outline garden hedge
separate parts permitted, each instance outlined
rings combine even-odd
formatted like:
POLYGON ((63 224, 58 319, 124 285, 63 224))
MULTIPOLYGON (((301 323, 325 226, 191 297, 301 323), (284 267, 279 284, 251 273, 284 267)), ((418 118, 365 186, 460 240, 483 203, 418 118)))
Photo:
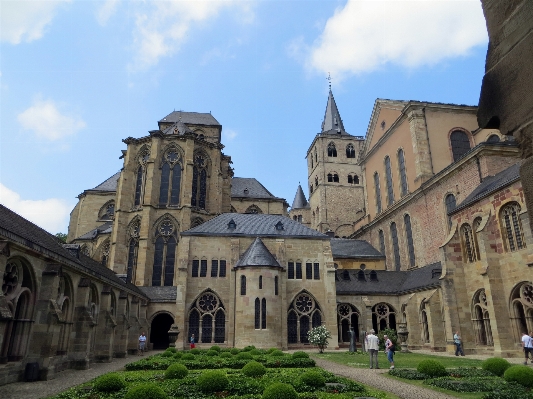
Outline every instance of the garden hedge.
POLYGON ((533 388, 533 369, 527 366, 523 365, 514 365, 506 370, 504 374, 504 379, 509 382, 516 382, 525 387, 529 388, 533 388))
POLYGON ((505 371, 512 365, 505 359, 495 357, 493 358, 489 358, 483 361, 481 365, 482 369, 486 370, 498 376, 503 376, 505 371))

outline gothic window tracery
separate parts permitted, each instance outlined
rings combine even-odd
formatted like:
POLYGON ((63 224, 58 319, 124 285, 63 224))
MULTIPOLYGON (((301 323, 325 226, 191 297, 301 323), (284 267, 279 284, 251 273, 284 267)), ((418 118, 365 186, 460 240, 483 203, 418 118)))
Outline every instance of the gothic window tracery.
POLYGON ((526 247, 524 240, 522 226, 519 218, 520 210, 519 203, 513 202, 502 207, 500 214, 500 218, 502 222, 504 240, 508 251, 514 251, 522 249, 526 247))
POLYGON ((476 339, 476 343, 479 345, 494 346, 488 308, 488 300, 484 289, 479 289, 474 295, 472 302, 472 318, 476 339))
POLYGON ((115 207, 115 202, 113 201, 109 201, 100 209, 99 214, 99 219, 102 220, 112 220, 114 219, 115 207))
POLYGON ((392 329, 396 329, 396 318, 394 309, 389 304, 381 302, 375 305, 372 309, 372 324, 375 331, 377 332, 387 328, 392 329))
POLYGON ((109 240, 103 243, 102 245, 101 260, 101 264, 106 267, 107 267, 110 253, 110 244, 109 240))
POLYGON ((309 343, 307 334, 310 329, 322 325, 322 313, 319 305, 311 295, 305 291, 303 291, 295 297, 289 307, 287 319, 288 344, 309 343))
POLYGON ((196 154, 194 158, 193 175, 192 188, 192 192, 191 205, 198 208, 202 209, 206 209, 207 185, 208 170, 208 166, 207 161, 205 156, 201 154, 196 154))
POLYGON ((474 240, 471 226, 466 223, 461 226, 461 235, 462 239, 463 249, 464 256, 466 261, 471 263, 477 261, 477 255, 474 246, 474 240))
POLYGON ((153 271, 152 276, 152 286, 172 286, 174 277, 177 241, 177 228, 174 222, 169 218, 164 218, 156 228, 153 271))
POLYGON ((189 337, 193 334, 198 338, 198 342, 207 343, 225 343, 225 331, 226 317, 225 308, 219 297, 212 290, 207 290, 194 301, 189 312, 189 337))
POLYGON ((465 154, 470 150, 470 141, 469 137, 467 133, 461 130, 454 130, 450 135, 450 142, 452 150, 453 161, 455 162, 461 158, 465 154))
POLYGON ((144 188, 144 182, 145 178, 146 166, 150 156, 150 152, 149 148, 144 148, 139 154, 138 159, 137 157, 138 165, 136 170, 135 187, 134 206, 137 207, 141 205, 144 188))
POLYGON ((161 167, 161 177, 159 201, 159 206, 178 206, 180 203, 180 195, 182 166, 182 161, 180 153, 174 148, 171 148, 163 155, 163 163, 161 167))
POLYGON ((524 282, 515 286, 511 294, 510 308, 511 320, 516 341, 519 342, 523 332, 533 331, 533 282, 524 282))
POLYGON ((336 147, 334 143, 329 143, 328 146, 328 157, 337 157, 337 152, 336 147))
POLYGON ((129 228, 128 251, 128 255, 126 275, 126 282, 133 283, 135 279, 135 275, 137 263, 138 251, 140 232, 140 219, 135 219, 129 228))
POLYGON ((355 152, 353 144, 351 144, 351 143, 347 145, 346 150, 346 157, 349 158, 355 158, 355 152))
POLYGON ((338 332, 339 343, 350 343, 350 328, 354 330, 356 341, 359 341, 359 320, 360 314, 356 307, 348 303, 341 303, 337 305, 337 318, 338 332))
POLYGON ((420 307, 420 322, 422 326, 421 333, 421 339, 423 343, 430 343, 430 337, 428 321, 427 314, 426 305, 426 301, 423 301, 420 307))
POLYGON ((245 214, 263 214, 262 210, 257 206, 257 205, 253 204, 246 209, 245 214))
POLYGON ((191 228, 197 227, 205 222, 201 217, 196 217, 192 220, 191 224, 191 228))

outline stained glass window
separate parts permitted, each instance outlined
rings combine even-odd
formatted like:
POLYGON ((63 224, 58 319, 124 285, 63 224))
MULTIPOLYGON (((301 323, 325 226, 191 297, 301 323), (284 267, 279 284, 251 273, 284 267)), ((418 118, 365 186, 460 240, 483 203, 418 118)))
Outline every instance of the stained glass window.
POLYGON ((386 156, 385 159, 386 184, 387 186, 387 203, 390 207, 394 202, 394 195, 393 186, 392 175, 390 157, 386 156))
POLYGON ((470 150, 470 141, 467 133, 463 131, 458 130, 451 133, 450 138, 451 145, 452 149, 453 160, 454 162, 461 158, 465 154, 470 150))
POLYGON ((173 284, 176 249, 177 241, 175 237, 175 230, 171 220, 163 220, 157 229, 158 236, 155 243, 153 271, 152 276, 152 286, 172 286, 173 284))
POLYGON ((135 238, 131 238, 129 242, 127 270, 126 282, 131 283, 133 282, 134 273, 136 265, 137 259, 137 254, 138 242, 135 238))
POLYGON ((397 231, 396 223, 394 222, 390 224, 391 237, 393 246, 394 262, 395 270, 398 271, 401 269, 400 253, 399 248, 398 238, 397 231))
POLYGON ((476 261, 475 251, 473 245, 473 236, 471 227, 467 224, 463 224, 461 228, 461 234, 463 238, 464 252, 466 256, 466 261, 472 262, 476 261))
POLYGON ((202 155, 196 155, 194 162, 193 173, 192 191, 191 204, 193 207, 197 207, 201 209, 206 209, 207 182, 207 163, 205 159, 202 155))
POLYGON ((503 234, 506 239, 507 247, 508 251, 513 251, 521 249, 526 247, 523 237, 522 228, 521 223, 519 219, 520 207, 517 203, 510 203, 502 208, 501 213, 500 213, 503 220, 505 232, 503 234))

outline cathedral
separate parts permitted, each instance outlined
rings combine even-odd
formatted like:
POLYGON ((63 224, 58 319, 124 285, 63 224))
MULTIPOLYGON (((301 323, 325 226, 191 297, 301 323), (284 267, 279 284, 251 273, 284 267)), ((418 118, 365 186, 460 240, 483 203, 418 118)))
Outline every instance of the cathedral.
POLYGON ((151 349, 167 348, 170 326, 181 331, 175 346, 186 349, 189 335, 195 334, 201 346, 306 348, 308 330, 322 324, 332 333, 330 348, 347 347, 352 327, 359 343, 364 331, 390 328, 408 333, 408 348, 453 351, 453 331, 461 331, 466 353, 490 353, 496 356, 518 355, 521 332, 533 330, 533 240, 519 171, 520 153, 517 143, 494 126, 478 128, 474 106, 413 101, 376 100, 365 135, 355 136, 347 132, 330 88, 320 132, 310 138, 306 156, 308 175, 306 191, 299 184, 290 210, 286 200, 274 195, 255 178, 235 177, 221 141, 222 125, 209 113, 174 111, 160 120, 156 129, 143 136, 124 138, 123 168, 99 185, 80 194, 70 217, 67 245, 5 207, 0 206, 0 271, 4 277, 0 297, 0 385, 23 378, 25 364, 36 363, 44 380, 67 368, 87 369, 91 362, 107 362, 136 352, 138 334, 146 331, 151 349))

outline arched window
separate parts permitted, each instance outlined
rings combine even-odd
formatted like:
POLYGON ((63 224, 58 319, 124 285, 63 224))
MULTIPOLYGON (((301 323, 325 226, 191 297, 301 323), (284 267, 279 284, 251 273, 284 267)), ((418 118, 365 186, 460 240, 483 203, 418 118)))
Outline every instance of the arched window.
POLYGON ((301 223, 303 222, 303 218, 302 215, 298 215, 297 217, 297 221, 301 223))
POLYGON ((375 171, 374 176, 375 195, 376 201, 377 213, 379 213, 382 211, 381 196, 380 183, 379 176, 377 172, 376 173, 375 171))
POLYGON ((473 242, 475 254, 477 259, 480 260, 480 254, 478 238, 477 231, 480 226, 482 218, 480 217, 476 217, 473 222, 472 227, 473 238, 473 242))
POLYGON ((318 178, 319 177, 315 176, 315 187, 318 187, 318 178))
POLYGON ((199 342, 206 343, 224 343, 226 339, 225 335, 226 315, 224 306, 221 300, 214 292, 207 290, 194 301, 190 309, 188 317, 189 325, 189 337, 193 334, 197 337, 199 342))
POLYGON ((263 279, 262 275, 260 276, 259 277, 259 289, 262 289, 263 287, 263 279))
POLYGON ((350 330, 353 329, 355 336, 357 342, 360 342, 359 335, 360 337, 359 324, 359 317, 360 315, 356 307, 348 303, 342 303, 337 305, 337 312, 338 326, 339 336, 338 334, 339 343, 346 343, 350 342, 350 330))
POLYGON ((207 178, 208 174, 207 167, 207 162, 204 156, 200 154, 197 154, 194 159, 192 190, 191 205, 198 208, 202 209, 206 209, 207 183, 207 178))
POLYGON ((348 184, 353 184, 353 177, 350 175, 348 175, 348 184))
POLYGON ((490 135, 486 141, 488 142, 486 143, 499 143, 500 141, 500 137, 498 135, 494 134, 490 135))
POLYGON ((400 196, 402 197, 407 194, 408 191, 407 186, 407 179, 405 165, 405 160, 404 153, 403 149, 400 149, 397 154, 398 158, 398 164, 400 176, 400 196))
POLYGON ((174 149, 170 149, 164 156, 164 161, 161 168, 161 181, 160 188, 159 205, 163 206, 172 205, 179 205, 180 201, 180 191, 182 167, 180 154, 174 149))
POLYGON ((451 227, 452 222, 451 215, 448 214, 453 211, 456 207, 456 200, 454 195, 453 194, 449 194, 445 197, 446 215, 448 222, 448 229, 452 228, 451 227))
POLYGON ((278 284, 279 284, 278 276, 275 276, 274 281, 274 292, 275 290, 274 294, 276 295, 279 295, 279 288, 278 284))
POLYGON ((339 178, 338 174, 334 173, 336 174, 333 174, 333 182, 337 182, 337 183, 339 182, 339 178))
POLYGON ((175 265, 177 241, 177 230, 173 222, 169 219, 165 219, 157 226, 154 255, 154 261, 152 279, 152 286, 172 286, 173 284, 175 265))
POLYGON ((533 282, 524 282, 519 284, 512 290, 511 297, 510 307, 511 321, 514 326, 515 340, 520 341, 523 332, 527 332, 533 330, 533 282))
POLYGON ((135 189, 134 206, 140 206, 142 201, 143 190, 144 184, 144 180, 146 164, 149 158, 150 150, 148 149, 143 149, 139 155, 138 160, 139 164, 136 171, 136 182, 135 189))
POLYGON ((337 157, 337 153, 336 148, 334 143, 330 143, 328 146, 328 157, 337 157))
POLYGON ((333 174, 329 173, 327 175, 327 181, 329 182, 333 182, 333 174))
POLYGON ((465 259, 465 261, 470 262, 474 262, 477 260, 476 253, 474 247, 474 241, 472 232, 472 228, 466 223, 461 226, 461 234, 463 247, 463 251, 465 259))
POLYGON ((500 212, 500 217, 503 229, 503 236, 508 251, 512 251, 519 250, 526 247, 523 236, 521 223, 519 218, 520 208, 519 203, 513 202, 503 206, 500 212))
POLYGON ((378 233, 379 237, 379 241, 380 251, 384 256, 386 254, 385 245, 385 239, 383 230, 380 229, 378 233))
POLYGON ((207 275, 207 260, 206 258, 202 258, 200 262, 200 277, 206 277, 207 275))
POLYGON ((264 297, 261 301, 261 327, 262 329, 266 329, 267 313, 266 303, 266 299, 264 297))
POLYGON ((241 284, 240 289, 240 294, 242 295, 246 295, 246 277, 243 275, 241 275, 241 279, 240 280, 241 284))
POLYGON ((139 239, 140 225, 140 221, 136 219, 130 226, 129 231, 128 254, 127 266, 126 275, 126 283, 133 283, 135 280, 135 274, 137 262, 138 250, 139 239))
MULTIPOLYGON (((58 345, 56 355, 65 355, 68 351, 70 339, 70 334, 72 327, 73 308, 72 303, 73 298, 72 294, 73 292, 70 280, 63 275, 59 280, 58 292, 56 301, 62 314, 63 318, 60 322, 61 327, 59 337, 58 345)), ((111 303, 110 312, 111 316, 115 317, 117 313, 113 310, 116 309, 116 300, 113 292, 111 290, 111 303)))
POLYGON ((351 143, 347 145, 346 150, 346 157, 349 158, 355 158, 355 151, 353 146, 351 143))
POLYGON ((485 289, 479 289, 474 295, 472 303, 472 320, 477 344, 482 345, 493 346, 493 341, 487 299, 485 289))
POLYGON ((391 238, 393 246, 394 262, 394 266, 396 271, 399 271, 401 268, 400 255, 398 237, 396 224, 394 221, 390 226, 391 238))
POLYGON ((321 324, 322 316, 321 310, 319 305, 313 297, 305 291, 303 291, 297 295, 290 305, 287 316, 287 323, 288 343, 291 344, 308 343, 308 339, 307 334, 310 329, 321 324))
POLYGON ((394 200, 393 184, 392 179, 392 175, 390 157, 386 156, 384 161, 385 165, 386 180, 387 190, 387 203, 389 206, 393 204, 394 200))
POLYGON ((111 242, 107 241, 102 244, 101 260, 101 264, 107 268, 108 262, 110 251, 110 243, 111 242))
POLYGON ((295 273, 294 267, 294 263, 293 261, 289 261, 288 263, 287 274, 287 278, 290 279, 294 279, 294 271, 295 273))
POLYGON ((257 206, 257 205, 253 204, 246 209, 245 214, 263 214, 262 210, 257 206))
POLYGON ((347 270, 343 270, 342 273, 342 280, 349 281, 351 280, 350 277, 349 271, 347 270))
POLYGON ((313 265, 314 269, 314 280, 319 280, 320 278, 320 268, 319 263, 315 261, 313 265))
POLYGON ((363 270, 359 270, 357 273, 357 279, 360 281, 366 281, 366 279, 365 272, 363 270))
POLYGON ((359 177, 356 175, 354 175, 353 178, 353 184, 359 184, 359 177))
POLYGON ((317 151, 316 146, 314 150, 315 163, 319 162, 318 161, 317 155, 317 151))
POLYGON ((306 279, 308 280, 312 279, 312 277, 313 267, 312 262, 306 262, 306 279))
POLYGON ((191 276, 194 277, 198 277, 199 275, 199 267, 200 261, 197 259, 193 259, 192 263, 191 276))
POLYGON ((260 300, 261 299, 257 298, 255 300, 255 312, 254 323, 255 329, 260 329, 260 322, 261 318, 260 311, 261 311, 260 300))
POLYGON ((422 326, 421 333, 421 338, 423 343, 430 343, 430 338, 428 320, 427 316, 426 303, 427 302, 423 301, 420 307, 420 322, 422 326))
POLYGON ((299 261, 297 261, 295 267, 295 278, 298 279, 302 279, 302 263, 299 261))
POLYGON ((389 305, 385 303, 377 303, 372 309, 372 326, 376 332, 386 329, 392 329, 396 330, 396 323, 395 312, 393 308, 389 305))
POLYGON ((414 245, 412 232, 411 221, 410 217, 407 213, 404 217, 404 221, 406 237, 407 241, 409 258, 410 263, 410 267, 414 267, 416 262, 414 249, 414 245))
POLYGON ((102 220, 113 220, 114 218, 114 214, 115 202, 113 201, 109 201, 100 209, 99 214, 99 219, 102 220))
POLYGON ((465 154, 470 150, 470 142, 469 137, 467 133, 461 130, 456 130, 451 133, 450 137, 450 141, 452 150, 453 160, 454 162, 461 158, 465 154))

